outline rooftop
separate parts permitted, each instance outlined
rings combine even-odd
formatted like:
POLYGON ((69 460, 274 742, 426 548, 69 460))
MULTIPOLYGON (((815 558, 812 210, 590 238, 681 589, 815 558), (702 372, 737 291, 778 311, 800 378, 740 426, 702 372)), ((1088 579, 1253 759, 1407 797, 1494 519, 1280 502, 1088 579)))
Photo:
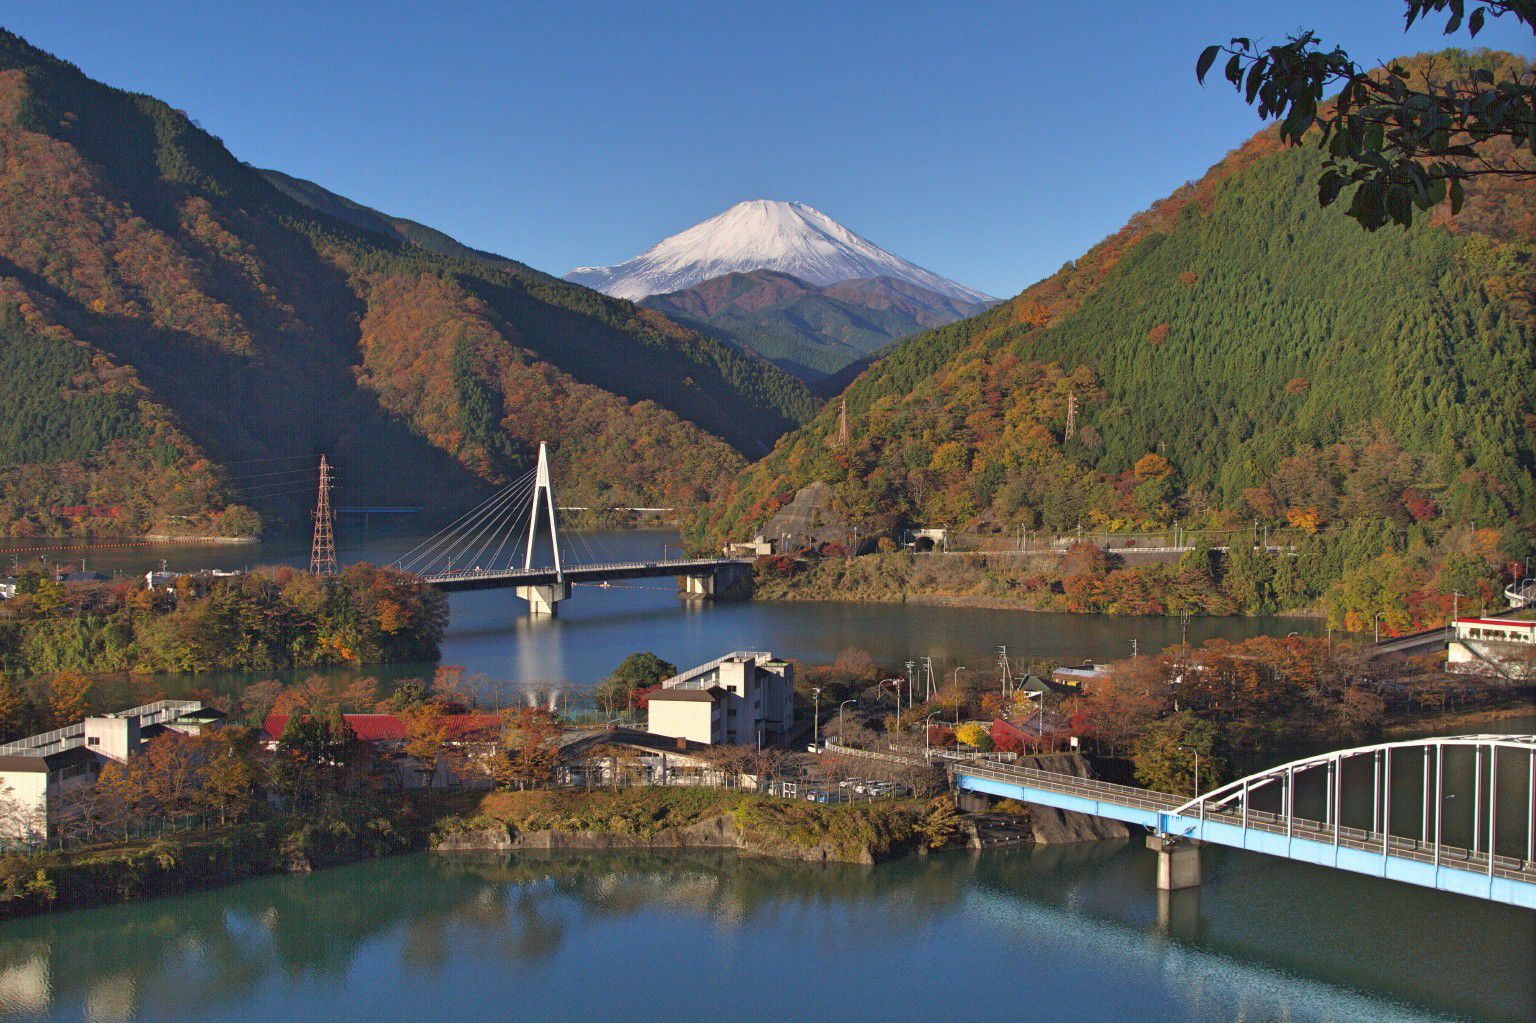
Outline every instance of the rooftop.
MULTIPOLYGON (((85 722, 81 721, 61 728, 0 745, 0 757, 44 757, 84 745, 85 722)), ((174 721, 186 716, 205 711, 204 703, 193 700, 162 700, 150 704, 96 716, 113 719, 137 719, 141 729, 151 725, 174 721)), ((208 720, 206 712, 199 715, 198 720, 208 720)))
POLYGON ((769 651, 734 651, 683 671, 659 683, 663 689, 687 688, 700 689, 705 687, 705 681, 703 677, 718 669, 721 665, 732 662, 742 662, 762 665, 782 663, 769 651))

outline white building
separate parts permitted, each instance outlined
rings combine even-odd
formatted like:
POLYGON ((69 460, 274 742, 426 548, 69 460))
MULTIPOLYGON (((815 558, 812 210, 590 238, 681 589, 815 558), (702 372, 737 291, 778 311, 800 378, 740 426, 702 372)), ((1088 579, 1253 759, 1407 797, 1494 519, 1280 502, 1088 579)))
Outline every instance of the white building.
POLYGON ((1447 645, 1447 670, 1461 673, 1494 675, 1514 679, 1536 678, 1536 620, 1505 618, 1458 618, 1453 622, 1452 634, 1447 645))
POLYGON ((67 793, 93 784, 108 762, 123 762, 140 750, 144 743, 170 729, 192 735, 217 724, 225 715, 197 701, 168 700, 90 718, 78 723, 0 746, 0 842, 33 841, 52 836, 67 793))
POLYGON ((753 744, 770 741, 789 731, 794 721, 794 700, 792 666, 765 651, 737 651, 664 680, 661 690, 648 696, 647 732, 707 744, 753 744))

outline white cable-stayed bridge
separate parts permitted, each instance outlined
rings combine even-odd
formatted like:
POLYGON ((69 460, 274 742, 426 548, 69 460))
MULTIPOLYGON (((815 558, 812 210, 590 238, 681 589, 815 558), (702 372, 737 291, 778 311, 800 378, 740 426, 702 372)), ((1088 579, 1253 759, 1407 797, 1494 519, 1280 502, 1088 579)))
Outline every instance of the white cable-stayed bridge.
POLYGON ((415 573, 435 588, 447 591, 511 588, 529 604, 529 613, 553 615, 559 602, 569 598, 574 584, 602 585, 623 580, 676 577, 680 595, 688 599, 712 599, 750 572, 750 562, 729 558, 624 559, 602 549, 600 543, 573 533, 561 536, 546 446, 541 442, 536 467, 394 561, 396 567, 415 573))

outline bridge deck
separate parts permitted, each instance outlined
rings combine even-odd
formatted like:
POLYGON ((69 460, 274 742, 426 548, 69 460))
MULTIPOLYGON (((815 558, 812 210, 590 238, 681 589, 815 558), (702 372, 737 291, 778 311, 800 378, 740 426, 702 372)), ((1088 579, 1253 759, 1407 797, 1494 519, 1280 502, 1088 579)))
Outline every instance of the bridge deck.
POLYGON ((562 580, 572 583, 593 583, 644 578, 655 578, 701 574, 726 566, 745 564, 737 559, 709 558, 585 564, 566 567, 558 576, 553 566, 528 569, 479 569, 424 575, 422 580, 436 588, 447 591, 461 591, 531 585, 550 585, 562 580))
POLYGON ((1536 863, 1502 855, 1490 857, 1488 852, 1422 842, 1415 839, 1249 809, 1246 813, 1230 806, 1189 816, 1172 812, 1189 800, 1172 794, 1033 769, 971 763, 950 767, 955 787, 1139 824, 1162 833, 1388 878, 1536 909, 1536 863))

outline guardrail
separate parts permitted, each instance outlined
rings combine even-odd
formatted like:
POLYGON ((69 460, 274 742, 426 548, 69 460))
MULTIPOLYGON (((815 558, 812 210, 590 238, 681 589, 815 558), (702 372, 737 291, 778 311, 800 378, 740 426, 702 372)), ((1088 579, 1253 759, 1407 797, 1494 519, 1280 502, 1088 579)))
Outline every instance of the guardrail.
POLYGON ((1164 812, 1170 812, 1188 800, 1181 797, 1152 790, 1030 768, 980 764, 968 764, 963 767, 957 764, 950 767, 951 775, 960 773, 1000 781, 1032 785, 1069 795, 1076 795, 1118 802, 1126 806, 1164 812))

